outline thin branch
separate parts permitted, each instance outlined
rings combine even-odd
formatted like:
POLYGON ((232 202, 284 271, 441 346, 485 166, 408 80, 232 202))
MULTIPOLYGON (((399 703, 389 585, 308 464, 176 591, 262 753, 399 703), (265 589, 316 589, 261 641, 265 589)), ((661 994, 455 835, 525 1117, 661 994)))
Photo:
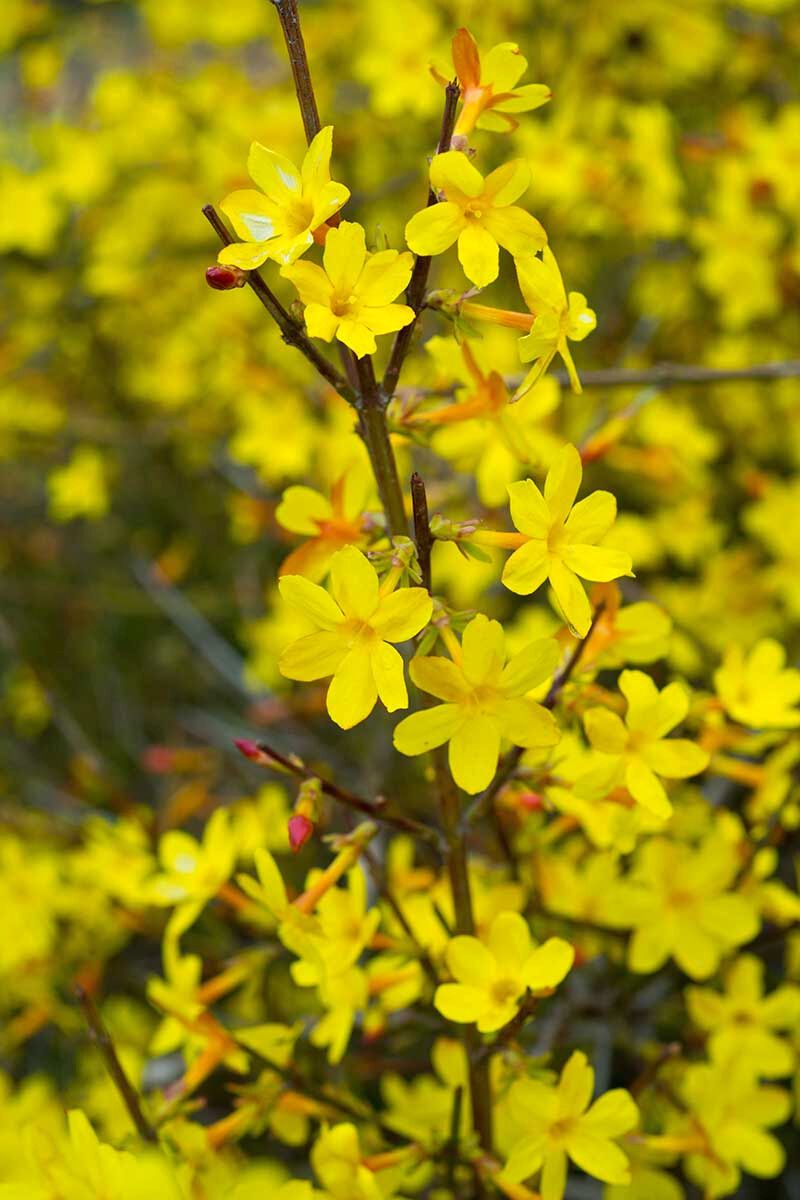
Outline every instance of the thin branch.
POLYGON ((359 429, 366 446, 391 535, 398 537, 408 537, 408 528, 405 506, 394 454, 389 435, 385 412, 370 355, 354 359, 359 386, 360 400, 358 405, 359 415, 359 429))
POLYGON ((446 1167, 446 1185, 449 1193, 455 1196, 455 1172, 458 1160, 459 1139, 461 1122, 461 1115, 463 1104, 463 1085, 458 1085, 454 1090, 448 1139, 445 1147, 446 1167))
POLYGON ((417 556, 421 574, 423 587, 430 593, 432 589, 431 564, 432 538, 430 529, 426 490, 422 477, 415 471, 411 476, 410 483, 412 503, 412 509, 417 556))
POLYGON ((297 0, 271 0, 277 11, 285 41, 307 142, 310 143, 320 129, 321 125, 299 18, 297 0))
POLYGON ((420 838, 439 848, 439 833, 432 827, 391 809, 387 800, 370 801, 354 794, 334 783, 324 779, 297 759, 283 754, 263 742, 253 743, 242 742, 236 744, 245 757, 267 768, 275 764, 301 779, 318 779, 323 793, 336 802, 370 817, 374 820, 420 838), (254 755, 253 749, 261 753, 254 755), (262 760, 261 755, 268 761, 262 760))
MULTIPOLYGON (((416 323, 423 306, 431 260, 431 256, 419 256, 416 260, 406 294, 406 301, 415 313, 415 320, 399 331, 396 336, 382 383, 382 390, 387 401, 394 394, 402 368, 410 346, 416 323)), ((436 154, 449 150, 454 128, 457 104, 460 94, 460 87, 454 79, 446 86, 445 103, 436 154)), ((427 207, 437 203, 437 197, 433 189, 429 187, 427 207)))
MULTIPOLYGON (((525 751, 520 747, 514 747, 503 759, 493 780, 483 793, 476 798, 464 814, 463 821, 465 825, 471 824, 488 812, 498 794, 514 774, 525 751)), ((551 710, 555 707, 561 692, 577 666, 594 629, 605 607, 602 601, 595 610, 588 630, 584 638, 577 642, 566 664, 554 677, 543 703, 544 707, 551 710)))
POLYGON ((91 997, 84 987, 77 985, 75 989, 75 995, 82 1009, 88 1026, 91 1039, 95 1042, 104 1058, 107 1070, 121 1096, 139 1136, 144 1141, 157 1144, 158 1140, 156 1132, 145 1117, 141 1109, 138 1095, 128 1079, 118 1057, 113 1042, 91 997))
MULTIPOLYGON (((301 352, 317 371, 346 401, 355 406, 358 398, 354 390, 313 343, 271 290, 257 270, 249 270, 247 274, 247 283, 279 327, 283 341, 301 352)), ((224 245, 229 245, 233 240, 227 228, 211 203, 203 207, 202 212, 224 245)))

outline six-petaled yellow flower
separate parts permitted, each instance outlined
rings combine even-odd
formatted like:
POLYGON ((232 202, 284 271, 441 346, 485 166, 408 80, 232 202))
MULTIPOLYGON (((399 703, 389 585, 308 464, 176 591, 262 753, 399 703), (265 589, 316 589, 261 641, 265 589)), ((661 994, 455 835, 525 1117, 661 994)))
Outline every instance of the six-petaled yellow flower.
POLYGON ((410 667, 411 678, 422 690, 442 700, 442 704, 418 712, 402 720, 394 732, 394 746, 405 755, 417 755, 449 742, 449 766, 457 784, 471 794, 486 788, 495 774, 502 739, 527 748, 552 746, 559 741, 559 730, 550 712, 525 694, 553 674, 561 653, 553 638, 535 641, 506 662, 505 639, 501 625, 479 613, 466 627, 460 648, 453 637, 450 649, 456 661, 440 656, 413 658, 410 667))
POLYGON ((414 312, 408 305, 392 303, 409 283, 413 262, 410 253, 387 249, 373 254, 367 252, 363 226, 352 222, 344 222, 327 234, 323 256, 324 269, 308 261, 283 267, 281 273, 293 283, 305 308, 305 321, 309 335, 330 341, 335 337, 361 357, 376 351, 375 336, 399 330, 414 320, 414 312))
POLYGON ((516 400, 524 395, 547 370, 556 354, 560 355, 566 367, 573 391, 581 394, 582 388, 567 341, 582 341, 596 328, 596 316, 583 294, 574 291, 567 293, 554 255, 549 247, 545 245, 542 260, 534 256, 516 257, 515 264, 520 288, 528 308, 535 318, 529 332, 518 341, 518 349, 522 363, 534 363, 515 395, 516 400))
POLYGON ((525 595, 535 592, 545 581, 549 581, 564 617, 577 636, 584 637, 591 625, 591 606, 578 576, 591 581, 606 582, 631 573, 631 558, 623 551, 598 545, 613 525, 616 515, 616 500, 610 492, 596 491, 578 503, 574 504, 582 478, 582 466, 579 453, 573 445, 566 445, 554 459, 546 478, 543 495, 531 479, 509 484, 511 517, 520 534, 508 534, 480 531, 471 538, 477 543, 515 548, 505 565, 501 580, 512 592, 525 595))
POLYGON ((447 966, 456 982, 439 985, 433 1003, 448 1020, 461 1023, 476 1023, 479 1031, 486 1033, 497 1030, 513 1018, 526 991, 548 991, 556 987, 567 975, 574 961, 574 948, 561 938, 552 937, 539 946, 532 941, 527 922, 520 913, 503 911, 493 921, 485 944, 472 936, 459 936, 449 941, 446 952, 447 966))
POLYGON ((733 645, 727 648, 721 665, 714 674, 714 682, 717 694, 728 713, 736 720, 755 729, 772 728, 794 728, 800 725, 800 670, 786 667, 786 650, 771 637, 758 642, 746 657, 740 645, 733 645))
POLYGON ((499 245, 515 257, 531 256, 546 244, 547 237, 541 225, 530 213, 514 204, 530 184, 530 170, 525 160, 515 160, 499 167, 484 178, 462 152, 447 151, 433 157, 430 168, 430 186, 444 198, 415 214, 406 225, 405 236, 409 247, 418 255, 438 255, 457 242, 459 259, 468 279, 477 286, 484 287, 496 279, 499 273, 499 245))
POLYGON ((619 676, 619 687, 627 701, 627 710, 624 722, 616 713, 601 707, 589 709, 584 716, 584 725, 591 745, 603 758, 602 764, 584 776, 587 786, 593 788, 602 777, 609 791, 618 786, 625 786, 635 800, 657 816, 667 818, 672 814, 672 807, 659 776, 671 779, 684 779, 702 772, 709 763, 709 754, 689 739, 665 737, 687 715, 690 699, 687 690, 680 683, 672 683, 659 691, 650 677, 639 670, 625 670, 619 676))
POLYGON ((315 231, 321 228, 348 200, 350 193, 347 187, 330 179, 330 161, 332 146, 332 126, 320 130, 308 147, 300 171, 286 158, 258 143, 251 146, 248 162, 248 173, 261 190, 245 189, 232 192, 221 203, 222 210, 229 218, 240 241, 223 248, 218 255, 218 262, 234 265, 245 270, 258 268, 268 259, 285 264, 293 262, 313 244, 315 231))
POLYGON ((502 1176, 510 1182, 518 1182, 541 1170, 539 1189, 541 1200, 561 1200, 565 1189, 569 1159, 588 1174, 610 1184, 624 1184, 630 1181, 628 1158, 615 1140, 635 1127, 639 1119, 638 1108, 625 1089, 613 1089, 592 1103, 594 1072, 583 1053, 576 1050, 567 1062, 556 1087, 531 1079, 521 1079, 512 1086, 509 1101, 514 1118, 530 1130, 513 1148, 502 1176))
POLYGON ((318 631, 298 639, 285 649, 278 664, 285 677, 304 682, 333 676, 327 695, 327 712, 340 727, 347 730, 367 718, 379 697, 389 712, 408 706, 402 658, 391 643, 407 642, 429 622, 433 601, 423 588, 401 588, 382 595, 376 570, 361 552, 350 545, 338 551, 331 560, 330 579, 331 593, 300 575, 282 576, 279 586, 283 598, 303 611, 318 627, 318 631))
MULTIPOLYGON (((461 27, 452 39, 452 55, 463 103, 454 131, 455 135, 467 135, 475 128, 509 133, 519 125, 512 114, 531 111, 546 103, 552 96, 551 88, 541 84, 515 86, 529 65, 515 42, 505 42, 494 46, 482 59, 474 38, 468 29, 461 27)), ((434 71, 435 76, 442 85, 448 82, 438 71, 434 71)))

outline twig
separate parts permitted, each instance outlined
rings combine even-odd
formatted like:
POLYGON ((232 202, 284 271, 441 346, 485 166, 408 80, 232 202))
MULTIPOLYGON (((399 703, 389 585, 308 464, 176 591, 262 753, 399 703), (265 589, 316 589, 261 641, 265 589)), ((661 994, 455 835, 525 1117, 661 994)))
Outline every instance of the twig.
POLYGON ((321 125, 309 68, 299 17, 297 0, 272 0, 278 14, 284 37, 307 142, 311 142, 320 129, 321 125))
MULTIPOLYGON (((514 747, 503 759, 493 780, 484 792, 476 798, 466 811, 462 822, 466 825, 471 824, 487 812, 498 794, 514 774, 525 751, 520 747, 514 747)), ((542 706, 552 711, 563 688, 570 678, 579 662, 585 647, 605 607, 602 601, 594 611, 591 623, 584 638, 578 641, 565 665, 554 677, 542 706)))
POLYGON ((455 1196, 455 1171, 458 1160, 458 1153, 461 1118, 463 1103, 463 1085, 459 1085, 454 1089, 448 1140, 446 1144, 446 1186, 449 1193, 455 1196))
MULTIPOLYGON (((800 360, 785 360, 732 368, 718 368, 696 365, 661 363, 645 368, 604 368, 580 372, 583 389, 640 386, 664 387, 748 381, 759 382, 779 381, 800 376, 800 360)), ((408 389, 416 396, 451 398, 461 384, 455 384, 448 387, 431 389, 419 388, 408 389)), ((563 388, 570 388, 569 376, 563 371, 553 371, 550 376, 563 388)), ((512 391, 524 380, 522 375, 505 376, 506 386, 512 391)))
POLYGON ((118 1057, 112 1040, 91 997, 84 987, 78 984, 75 988, 75 995, 82 1008, 89 1030, 91 1039, 95 1042, 103 1056, 109 1075, 117 1088, 141 1140, 155 1144, 159 1143, 157 1134, 142 1112, 138 1096, 127 1077, 118 1057))
MULTIPOLYGON (((284 342, 300 351, 319 373, 346 401, 355 406, 358 398, 354 390, 306 335, 299 323, 295 321, 266 283, 257 270, 249 270, 247 274, 247 283, 267 310, 279 328, 284 342)), ((230 245, 233 239, 212 204, 206 204, 201 211, 224 245, 230 245)))
POLYGON ((354 359, 359 386, 360 398, 358 406, 360 431, 367 448, 390 533, 398 537, 407 536, 408 528, 402 491, 397 470, 396 462, 390 440, 383 403, 375 376, 371 356, 354 359))
POLYGON ((430 529, 426 490, 422 477, 415 471, 411 476, 410 483, 412 503, 412 509, 417 556, 421 574, 423 587, 430 593, 432 589, 431 564, 432 539, 430 529))
MULTIPOLYGON (((415 313, 415 320, 397 333, 383 379, 382 390, 387 402, 394 394, 401 371, 410 346, 416 323, 423 306, 431 260, 431 256, 419 256, 416 260, 406 294, 406 301, 415 313)), ((449 149, 455 123, 456 108, 460 93, 458 82, 454 80, 447 85, 440 134, 436 154, 441 153, 449 149)), ((427 207, 437 203, 437 197, 433 189, 429 187, 427 207)))
MULTIPOLYGON (((285 770, 302 779, 319 779, 322 793, 338 803, 362 813, 377 821, 423 839, 439 848, 439 834, 433 827, 391 810, 387 801, 370 801, 354 794, 334 783, 324 779, 297 759, 283 754, 263 742, 254 745, 266 758, 272 760, 285 770)), ((241 743, 239 747, 244 756, 268 768, 271 763, 261 761, 246 749, 253 743, 241 743)))

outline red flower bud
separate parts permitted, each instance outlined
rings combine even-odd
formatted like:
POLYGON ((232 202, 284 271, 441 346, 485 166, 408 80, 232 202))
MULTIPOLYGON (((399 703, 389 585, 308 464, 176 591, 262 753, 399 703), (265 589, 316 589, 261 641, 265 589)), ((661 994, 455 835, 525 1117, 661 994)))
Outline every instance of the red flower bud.
POLYGON ((208 285, 216 290, 229 290, 244 286, 247 280, 247 272, 235 266, 216 264, 206 269, 205 277, 208 285))
POLYGON ((169 747, 161 745, 151 745, 145 749, 142 755, 142 764, 145 770, 154 774, 166 774, 173 770, 175 763, 175 752, 169 747))
POLYGON ((288 833, 291 850, 295 853, 299 852, 315 831, 315 824, 306 816, 299 814, 293 814, 288 821, 288 833))
POLYGON ((264 756, 255 743, 249 740, 239 739, 234 739, 234 744, 243 756, 253 761, 258 761, 264 756))
POLYGON ((521 794, 518 799, 521 806, 529 811, 541 811, 544 805, 543 797, 537 793, 531 791, 521 794))

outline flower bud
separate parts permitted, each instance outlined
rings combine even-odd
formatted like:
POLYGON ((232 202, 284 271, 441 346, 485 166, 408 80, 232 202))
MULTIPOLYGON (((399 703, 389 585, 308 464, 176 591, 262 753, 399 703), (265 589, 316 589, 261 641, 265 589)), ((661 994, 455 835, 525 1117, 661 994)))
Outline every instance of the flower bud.
POLYGON ((235 288, 244 286, 247 281, 247 272, 233 265, 216 264, 207 268, 205 275, 207 284, 216 290, 231 290, 235 288))
POLYGON ((314 833, 315 825, 308 817, 302 814, 296 813, 288 819, 288 834, 290 847, 293 853, 298 853, 314 833))

